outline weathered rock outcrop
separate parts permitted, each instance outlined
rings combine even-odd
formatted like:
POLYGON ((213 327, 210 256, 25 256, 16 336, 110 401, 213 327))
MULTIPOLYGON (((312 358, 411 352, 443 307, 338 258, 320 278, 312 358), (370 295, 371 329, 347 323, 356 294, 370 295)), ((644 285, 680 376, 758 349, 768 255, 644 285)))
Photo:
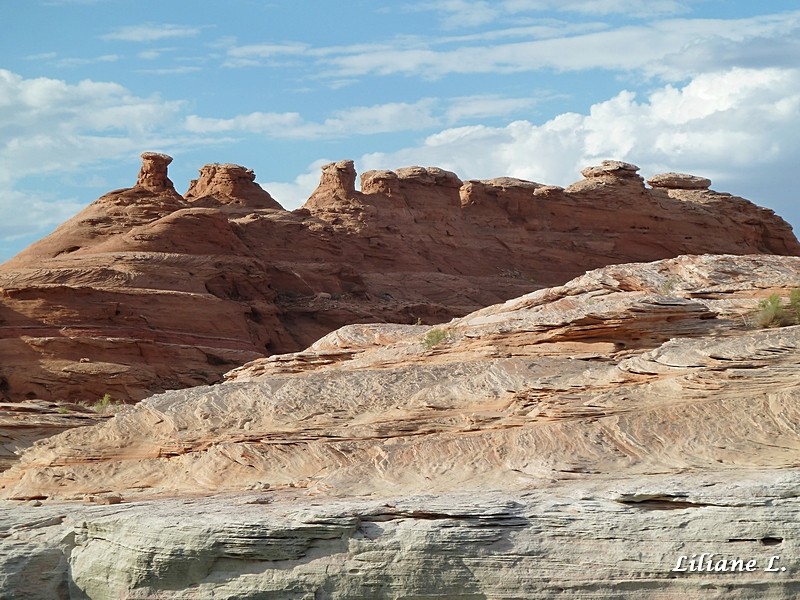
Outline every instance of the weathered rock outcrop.
POLYGON ((411 325, 351 325, 330 334, 303 352, 260 360, 232 372, 224 384, 156 395, 98 425, 69 431, 39 442, 0 477, 6 510, 0 511, 0 595, 44 589, 32 598, 183 597, 434 598, 668 597, 793 598, 800 593, 797 456, 800 449, 800 326, 766 329, 754 327, 759 300, 776 293, 785 301, 800 280, 800 256, 683 256, 645 264, 616 265, 593 271, 562 286, 540 290, 435 327, 411 325), (674 571, 705 553, 737 571, 674 571), (97 506, 121 495, 122 505, 97 506), (62 502, 87 498, 89 506, 62 502))
POLYGON ((201 167, 199 178, 191 182, 184 197, 194 206, 206 206, 217 207, 221 205, 233 205, 256 209, 282 209, 281 205, 271 197, 267 191, 255 183, 255 175, 253 171, 242 166, 230 164, 213 164, 201 167))
POLYGON ((154 192, 174 191, 174 186, 172 182, 168 177, 168 165, 172 162, 173 158, 165 154, 153 152, 145 152, 141 154, 142 162, 142 166, 139 173, 135 187, 154 192))
POLYGON ((0 471, 7 469, 18 459, 17 454, 29 447, 36 441, 76 427, 94 424, 110 416, 110 414, 104 415, 80 405, 55 404, 41 401, 25 401, 16 403, 0 403, 0 471))
POLYGON ((679 189, 708 189, 711 184, 711 180, 709 179, 692 175, 671 172, 653 176, 647 180, 647 183, 654 188, 679 189))
POLYGON ((687 598, 792 600, 798 596, 798 469, 719 471, 715 473, 689 473, 630 478, 589 476, 571 481, 542 482, 523 492, 460 493, 371 498, 322 498, 295 493, 255 492, 207 498, 188 498, 106 506, 45 503, 37 508, 0 501, 0 594, 28 600, 134 598, 238 598, 389 600, 397 598, 546 600, 559 597, 652 599, 687 598), (672 572, 684 555, 683 568, 703 553, 705 561, 752 562, 751 571, 672 572))
POLYGON ((159 391, 216 382, 224 372, 255 358, 298 350, 340 326, 358 322, 437 323, 542 287, 559 284, 590 269, 616 263, 661 259, 687 253, 800 254, 800 246, 784 220, 746 200, 704 189, 646 188, 634 165, 611 160, 585 171, 587 178, 565 189, 509 178, 463 182, 453 172, 419 167, 363 173, 359 192, 351 160, 324 166, 321 184, 301 210, 286 212, 255 182, 253 172, 236 165, 205 165, 184 198, 175 192, 167 176, 168 156, 145 152, 137 186, 106 194, 51 234, 0 267, 0 396, 10 400, 30 398, 64 401, 93 401, 107 393, 124 400, 137 400, 159 391))

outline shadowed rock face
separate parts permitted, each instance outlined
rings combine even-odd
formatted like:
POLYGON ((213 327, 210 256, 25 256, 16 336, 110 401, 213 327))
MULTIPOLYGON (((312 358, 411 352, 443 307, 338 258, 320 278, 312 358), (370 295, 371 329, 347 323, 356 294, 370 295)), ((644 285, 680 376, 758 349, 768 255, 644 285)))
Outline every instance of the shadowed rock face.
POLYGON ((652 189, 646 188, 634 165, 613 160, 583 171, 586 178, 565 189, 511 178, 467 182, 445 169, 416 167, 363 173, 359 192, 351 160, 323 166, 322 181, 303 209, 287 212, 255 183, 252 171, 237 165, 205 165, 184 197, 175 192, 167 176, 168 156, 146 152, 136 187, 107 193, 47 237, 0 266, 0 394, 4 399, 95 400, 107 393, 124 400, 139 400, 155 392, 215 382, 229 369, 260 357, 299 350, 344 324, 371 322, 438 323, 543 287, 560 284, 590 269, 616 263, 657 260, 684 254, 800 254, 800 246, 784 220, 744 199, 687 184, 686 176, 669 176, 652 189))
POLYGON ((798 505, 800 429, 800 326, 766 329, 754 327, 759 301, 773 293, 785 304, 800 279, 800 257, 707 255, 604 267, 565 283, 482 309, 438 327, 396 324, 351 325, 333 332, 302 352, 258 360, 229 374, 226 383, 156 395, 93 427, 75 429, 41 441, 0 477, 0 508, 0 596, 59 597, 54 589, 74 589, 89 597, 287 597, 358 598, 548 598, 555 597, 630 598, 699 597, 719 589, 718 598, 793 598, 800 594, 798 505), (673 572, 702 552, 715 554, 714 561, 755 560, 758 568, 749 572, 673 572), (19 502, 40 499, 39 508, 19 502))

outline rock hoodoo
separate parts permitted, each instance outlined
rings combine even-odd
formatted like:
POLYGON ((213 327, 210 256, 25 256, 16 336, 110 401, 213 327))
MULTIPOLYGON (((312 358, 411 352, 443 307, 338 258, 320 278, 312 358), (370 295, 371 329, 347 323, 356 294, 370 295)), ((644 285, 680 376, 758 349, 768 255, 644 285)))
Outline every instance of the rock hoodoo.
POLYGON ((140 188, 153 192, 160 192, 174 189, 173 183, 168 177, 168 166, 173 160, 171 156, 165 154, 153 152, 145 152, 141 154, 142 164, 137 180, 136 187, 140 188))
POLYGON ((302 210, 285 211, 257 184, 252 171, 239 165, 205 165, 183 198, 174 190, 166 174, 169 156, 145 152, 137 186, 104 195, 50 235, 0 266, 0 399, 94 400, 106 394, 135 401, 158 391, 215 382, 229 370, 255 358, 299 350, 341 326, 358 322, 439 323, 546 286, 557 285, 588 270, 612 264, 658 260, 685 254, 800 254, 800 247, 787 222, 746 200, 708 189, 646 188, 636 166, 613 160, 583 171, 586 178, 564 189, 510 178, 463 182, 456 174, 430 166, 364 172, 357 192, 352 160, 325 165, 319 185, 302 210))
POLYGON ((194 206, 214 206, 225 205, 238 206, 256 209, 282 209, 281 205, 271 197, 269 193, 255 182, 255 175, 253 171, 242 166, 231 164, 209 164, 201 168, 198 179, 192 181, 184 197, 194 206))

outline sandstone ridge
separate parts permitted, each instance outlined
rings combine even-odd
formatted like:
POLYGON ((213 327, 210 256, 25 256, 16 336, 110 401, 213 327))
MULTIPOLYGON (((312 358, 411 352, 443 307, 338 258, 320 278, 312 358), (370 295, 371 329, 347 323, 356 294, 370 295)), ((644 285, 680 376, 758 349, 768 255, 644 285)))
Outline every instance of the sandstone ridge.
POLYGON ((585 178, 565 188, 505 177, 463 181, 454 173, 430 166, 363 172, 358 190, 352 160, 323 166, 320 184, 301 210, 286 211, 256 183, 253 171, 239 165, 207 164, 183 196, 176 192, 167 174, 170 156, 147 152, 135 186, 107 193, 46 237, 0 267, 0 395, 7 400, 93 401, 105 394, 131 402, 156 392, 217 382, 226 371, 256 358, 300 350, 337 328, 352 323, 381 322, 435 324, 537 289, 562 283, 589 270, 611 264, 662 259, 684 254, 800 254, 800 246, 786 221, 746 200, 706 188, 690 176, 671 174, 649 189, 632 164, 612 160, 584 171, 585 178))
POLYGON ((345 326, 298 353, 261 359, 230 373, 223 384, 155 395, 100 424, 71 430, 39 442, 0 477, 0 495, 7 499, 0 514, 0 596, 34 590, 32 598, 197 597, 435 598, 672 597, 791 598, 800 594, 798 504, 800 431, 800 326, 758 328, 759 301, 776 293, 784 305, 800 280, 800 257, 708 255, 603 267, 559 286, 538 290, 439 325, 370 324, 345 326), (681 558, 711 551, 717 560, 754 559, 759 568, 744 572, 674 572, 681 558))

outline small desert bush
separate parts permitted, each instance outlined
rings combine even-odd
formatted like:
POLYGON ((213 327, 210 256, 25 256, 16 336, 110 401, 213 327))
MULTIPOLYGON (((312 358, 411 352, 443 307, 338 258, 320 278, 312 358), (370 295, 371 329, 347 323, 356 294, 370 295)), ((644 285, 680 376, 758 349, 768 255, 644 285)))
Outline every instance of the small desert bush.
POLYGON ((797 324, 800 324, 800 289, 793 289, 790 294, 789 301, 789 307, 791 315, 794 319, 797 324))
POLYGON ((794 289, 790 294, 788 307, 784 307, 781 297, 777 294, 772 294, 767 298, 759 302, 756 320, 759 327, 764 328, 768 328, 781 327, 800 324, 800 289, 794 289))
POLYGON ((423 340, 424 347, 429 351, 443 342, 448 341, 452 339, 452 334, 448 331, 443 329, 435 328, 428 331, 423 340))
POLYGON ((90 406, 96 413, 103 414, 109 412, 116 412, 116 409, 122 404, 121 401, 115 400, 109 393, 105 393, 100 399, 90 406))

